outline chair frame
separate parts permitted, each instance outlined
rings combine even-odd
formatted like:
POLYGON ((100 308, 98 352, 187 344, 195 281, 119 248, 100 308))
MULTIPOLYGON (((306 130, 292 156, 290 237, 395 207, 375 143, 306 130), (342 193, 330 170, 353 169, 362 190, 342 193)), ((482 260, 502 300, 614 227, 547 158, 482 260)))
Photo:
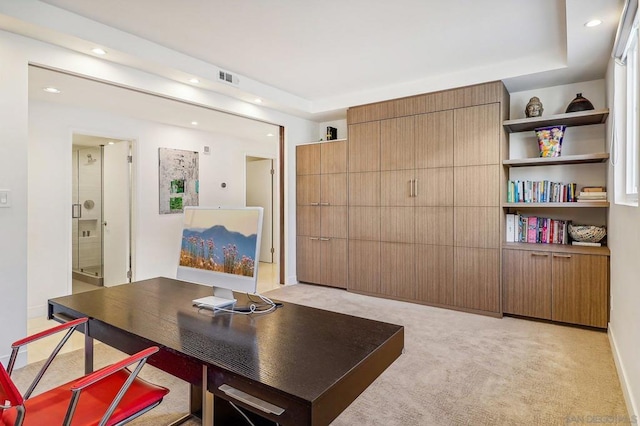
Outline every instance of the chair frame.
MULTIPOLYGON (((7 405, 0 404, 2 410, 15 407, 17 413, 15 426, 21 426, 25 418, 26 413, 24 402, 29 399, 31 395, 58 353, 69 339, 77 327, 87 323, 88 318, 80 318, 59 325, 12 343, 12 352, 6 370, 9 380, 9 392, 14 399, 7 405), (22 396, 10 379, 19 351, 21 347, 45 337, 58 333, 67 330, 64 336, 47 359, 29 387, 22 396)), ((82 390, 131 365, 137 363, 133 370, 116 395, 98 425, 104 426, 116 409, 118 405, 146 362, 149 357, 160 349, 155 346, 143 350, 123 360, 86 375, 74 381, 71 385, 71 396, 63 424, 65 426, 70 426, 81 394, 82 390)), ((118 425, 123 425, 143 414, 160 404, 161 400, 151 405, 118 423, 118 425)))

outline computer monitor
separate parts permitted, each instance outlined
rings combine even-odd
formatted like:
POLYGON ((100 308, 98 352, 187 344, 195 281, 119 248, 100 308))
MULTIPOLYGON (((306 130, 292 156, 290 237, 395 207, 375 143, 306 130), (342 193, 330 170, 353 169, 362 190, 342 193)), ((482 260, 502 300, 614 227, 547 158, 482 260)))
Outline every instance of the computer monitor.
POLYGON ((235 302, 232 291, 255 293, 257 285, 258 261, 263 218, 263 207, 184 207, 184 213, 177 278, 183 280, 213 287, 213 296, 194 300, 195 305, 213 308, 231 305, 235 302))

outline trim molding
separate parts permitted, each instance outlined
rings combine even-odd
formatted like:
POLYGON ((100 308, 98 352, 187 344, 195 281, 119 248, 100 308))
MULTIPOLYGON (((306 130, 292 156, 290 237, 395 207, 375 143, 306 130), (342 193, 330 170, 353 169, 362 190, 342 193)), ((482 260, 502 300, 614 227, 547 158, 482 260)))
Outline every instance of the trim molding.
POLYGON ((638 417, 638 407, 635 407, 632 389, 630 388, 625 369, 617 347, 616 340, 613 327, 611 323, 609 323, 608 331, 608 335, 612 351, 614 361, 619 378, 621 387, 624 397, 630 419, 636 419, 636 421, 631 423, 636 424, 638 417))

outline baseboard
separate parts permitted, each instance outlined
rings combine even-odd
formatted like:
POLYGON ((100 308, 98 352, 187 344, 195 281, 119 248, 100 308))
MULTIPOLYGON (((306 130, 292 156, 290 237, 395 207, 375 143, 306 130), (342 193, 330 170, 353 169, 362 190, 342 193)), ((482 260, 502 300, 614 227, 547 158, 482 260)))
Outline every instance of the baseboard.
POLYGON ((614 360, 615 365, 619 376, 620 383, 630 419, 638 419, 638 407, 635 406, 635 399, 632 390, 629 385, 626 372, 618 351, 613 327, 611 323, 609 323, 608 334, 614 360))
POLYGON ((28 307, 28 319, 36 318, 39 317, 43 317, 47 315, 47 304, 43 304, 41 305, 40 305, 28 307))
POLYGON ((297 276, 288 276, 285 281, 285 285, 288 285, 297 284, 300 282, 297 280, 297 276))

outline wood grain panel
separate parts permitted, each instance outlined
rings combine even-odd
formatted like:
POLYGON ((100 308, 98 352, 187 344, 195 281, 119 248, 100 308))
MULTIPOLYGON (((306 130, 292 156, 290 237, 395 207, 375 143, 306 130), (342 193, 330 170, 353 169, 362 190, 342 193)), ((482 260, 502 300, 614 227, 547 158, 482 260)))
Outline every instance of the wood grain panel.
POLYGON ((485 248, 499 248, 500 244, 500 219, 502 213, 500 207, 454 207, 454 246, 485 248))
POLYGON ((413 169, 415 166, 415 118, 411 116, 380 121, 380 168, 382 171, 387 170, 394 170, 413 169))
POLYGON ((320 206, 320 214, 321 230, 319 235, 323 237, 346 238, 348 231, 347 227, 348 223, 347 206, 320 206))
POLYGON ((322 203, 329 203, 329 205, 347 205, 348 198, 347 177, 347 173, 337 173, 333 174, 326 174, 320 175, 320 188, 319 201, 322 203))
POLYGON ((296 148, 296 173, 299 175, 316 174, 320 174, 320 163, 321 157, 320 144, 309 144, 305 145, 298 145, 296 148))
POLYGON ((349 239, 367 240, 380 241, 380 209, 377 207, 349 207, 348 220, 349 218, 349 227, 348 231, 349 239))
POLYGON ((499 249, 488 249, 455 247, 454 252, 454 304, 459 307, 497 313, 500 313, 500 262, 499 249))
POLYGON ((297 206, 296 223, 296 235, 315 236, 320 236, 320 207, 316 206, 297 206))
POLYGON ((415 238, 415 216, 413 207, 381 207, 380 241, 390 242, 413 243, 415 238))
POLYGON ((503 312, 512 314, 551 320, 552 294, 551 267, 551 253, 547 252, 508 250, 503 250, 503 278, 502 282, 503 290, 503 312))
POLYGON ((552 320, 603 328, 607 328, 609 305, 608 282, 609 265, 608 257, 600 256, 558 253, 552 253, 553 293, 552 320))
POLYGON ((453 110, 417 115, 415 121, 415 143, 416 147, 415 152, 415 168, 448 167, 453 166, 454 129, 453 124, 453 110))
POLYGON ((501 191, 501 172, 505 169, 497 165, 489 165, 485 166, 454 167, 454 206, 501 206, 501 201, 500 195, 501 191))
POLYGON ((376 121, 358 124, 349 125, 348 152, 348 166, 350 172, 355 172, 378 171, 380 168, 380 123, 376 121))
POLYGON ((399 99, 392 102, 392 106, 394 110, 394 117, 401 117, 413 115, 421 114, 426 112, 426 95, 418 95, 410 97, 399 99))
POLYGON ((440 245, 453 246, 454 240, 454 220, 453 207, 416 207, 415 210, 415 242, 421 244, 440 245))
POLYGON ((454 305, 454 248, 451 246, 444 246, 415 244, 416 262, 416 300, 431 303, 445 305, 454 305))
POLYGON ((320 241, 307 236, 298 236, 296 244, 296 255, 297 261, 296 265, 297 271, 297 277, 298 281, 312 283, 321 283, 321 260, 320 241))
POLYGON ((414 198, 416 206, 453 206, 454 172, 452 167, 444 168, 420 169, 415 170, 415 177, 417 181, 417 196, 414 198))
POLYGON ((365 173, 349 173, 348 177, 349 195, 349 199, 348 201, 350 206, 380 206, 380 172, 367 172, 365 173))
POLYGON ((458 109, 454 113, 454 166, 462 166, 496 164, 500 164, 500 134, 501 130, 500 111, 500 103, 490 104, 458 109))
POLYGON ((320 203, 320 192, 321 184, 320 175, 298 175, 296 179, 296 201, 297 205, 309 205, 312 203, 320 203))
POLYGON ((411 196, 411 181, 414 177, 414 170, 400 170, 398 171, 386 171, 380 172, 380 205, 385 206, 413 206, 415 198, 411 196))
POLYGON ((414 300, 416 287, 415 274, 415 252, 413 244, 390 243, 382 242, 381 247, 380 269, 381 283, 380 285, 382 294, 400 298, 414 300))
POLYGON ((321 151, 320 173, 347 173, 347 143, 346 139, 341 141, 320 143, 321 151))
POLYGON ((349 290, 380 294, 380 242, 376 241, 365 241, 349 240, 348 245, 349 254, 348 258, 349 266, 349 274, 347 287, 349 290))
POLYGON ((320 272, 321 276, 321 283, 332 287, 343 288, 347 288, 348 270, 348 248, 347 239, 343 238, 332 238, 327 241, 323 240, 320 241, 320 246, 322 263, 322 267, 320 272))

